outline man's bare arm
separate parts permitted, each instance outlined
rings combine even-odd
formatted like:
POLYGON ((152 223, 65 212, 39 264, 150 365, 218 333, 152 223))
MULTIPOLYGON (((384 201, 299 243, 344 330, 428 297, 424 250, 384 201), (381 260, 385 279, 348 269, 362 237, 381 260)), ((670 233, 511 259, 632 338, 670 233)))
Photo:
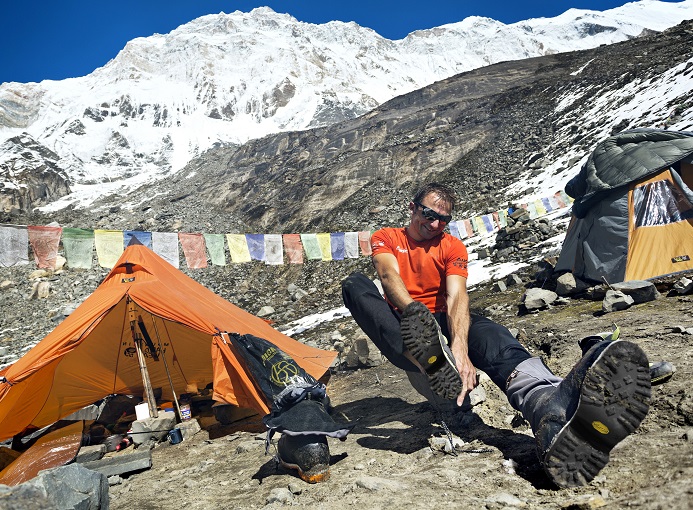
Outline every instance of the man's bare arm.
POLYGON ((409 303, 413 301, 400 275, 396 257, 389 253, 381 253, 373 256, 373 263, 376 271, 382 283, 383 289, 389 300, 393 304, 400 310, 404 310, 409 303))
POLYGON ((446 277, 448 320, 448 325, 451 337, 450 345, 462 382, 462 390, 457 400, 457 404, 461 406, 467 393, 477 386, 476 369, 469 358, 468 351, 468 336, 470 324, 469 299, 466 286, 466 278, 458 275, 451 275, 446 277))

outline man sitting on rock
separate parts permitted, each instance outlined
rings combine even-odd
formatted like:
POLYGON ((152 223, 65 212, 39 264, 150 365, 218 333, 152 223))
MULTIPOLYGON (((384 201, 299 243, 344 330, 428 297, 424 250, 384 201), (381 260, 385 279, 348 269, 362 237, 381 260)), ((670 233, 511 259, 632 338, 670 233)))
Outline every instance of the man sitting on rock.
POLYGON ((430 183, 420 189, 409 204, 411 216, 408 227, 380 229, 372 235, 373 263, 385 293, 385 300, 371 280, 361 273, 352 273, 342 284, 343 298, 356 322, 392 363, 405 371, 416 390, 428 397, 432 392, 461 406, 466 396, 477 384, 476 369, 484 371, 505 393, 511 405, 522 413, 534 432, 541 464, 554 482, 561 487, 585 485, 607 464, 611 449, 636 429, 649 411, 650 381, 647 358, 638 344, 622 341, 600 341, 590 348, 564 379, 553 374, 539 358, 531 356, 506 328, 486 318, 470 313, 467 289, 467 249, 460 240, 444 232, 445 225, 451 220, 456 198, 454 191, 438 183, 430 183))

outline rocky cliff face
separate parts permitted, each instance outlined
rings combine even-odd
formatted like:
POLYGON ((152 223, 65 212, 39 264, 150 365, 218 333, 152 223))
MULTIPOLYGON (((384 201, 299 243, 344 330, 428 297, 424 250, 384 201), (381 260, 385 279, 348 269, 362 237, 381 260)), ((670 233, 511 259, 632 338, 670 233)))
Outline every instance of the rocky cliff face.
POLYGON ((57 154, 35 140, 26 133, 9 139, 0 145, 0 212, 13 214, 27 213, 40 206, 66 195, 70 192, 69 180, 65 171, 60 165, 60 158, 57 154))

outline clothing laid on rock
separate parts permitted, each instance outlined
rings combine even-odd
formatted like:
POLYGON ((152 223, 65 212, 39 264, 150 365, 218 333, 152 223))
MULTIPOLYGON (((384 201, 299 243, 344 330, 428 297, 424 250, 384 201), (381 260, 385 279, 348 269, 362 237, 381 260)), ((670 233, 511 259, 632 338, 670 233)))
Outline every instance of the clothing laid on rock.
POLYGON ((310 483, 314 483, 327 480, 329 476, 329 449, 327 437, 344 440, 356 423, 337 423, 330 414, 331 407, 325 384, 318 382, 304 370, 288 355, 266 340, 252 335, 241 335, 230 333, 229 337, 234 350, 243 361, 257 387, 264 395, 270 405, 271 411, 262 418, 268 430, 266 438, 266 454, 272 443, 272 438, 277 431, 282 434, 277 446, 277 460, 287 468, 298 470, 299 477, 310 483))

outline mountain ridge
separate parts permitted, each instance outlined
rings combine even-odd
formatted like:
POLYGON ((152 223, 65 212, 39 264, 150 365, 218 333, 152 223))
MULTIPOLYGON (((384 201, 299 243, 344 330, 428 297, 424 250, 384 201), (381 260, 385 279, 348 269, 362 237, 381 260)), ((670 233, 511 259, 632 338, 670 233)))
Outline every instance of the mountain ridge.
MULTIPOLYGON (((87 205, 96 194, 117 194, 121 189, 164 178, 210 148, 236 145, 274 133, 331 125, 363 115, 388 100, 463 71, 497 61, 580 48, 580 44, 599 45, 637 36, 647 26, 660 28, 693 11, 693 0, 672 4, 645 0, 602 13, 574 10, 552 19, 537 19, 508 25, 477 18, 413 33, 398 41, 390 41, 354 23, 306 24, 264 8, 245 13, 206 15, 168 33, 131 40, 116 58, 86 77, 26 84, 8 83, 0 85, 0 138, 17 136, 25 132, 60 156, 59 166, 69 175, 73 195, 61 204, 87 205), (626 21, 630 15, 637 23, 626 21)), ((16 156, 13 152, 0 154, 0 174, 16 156)))

